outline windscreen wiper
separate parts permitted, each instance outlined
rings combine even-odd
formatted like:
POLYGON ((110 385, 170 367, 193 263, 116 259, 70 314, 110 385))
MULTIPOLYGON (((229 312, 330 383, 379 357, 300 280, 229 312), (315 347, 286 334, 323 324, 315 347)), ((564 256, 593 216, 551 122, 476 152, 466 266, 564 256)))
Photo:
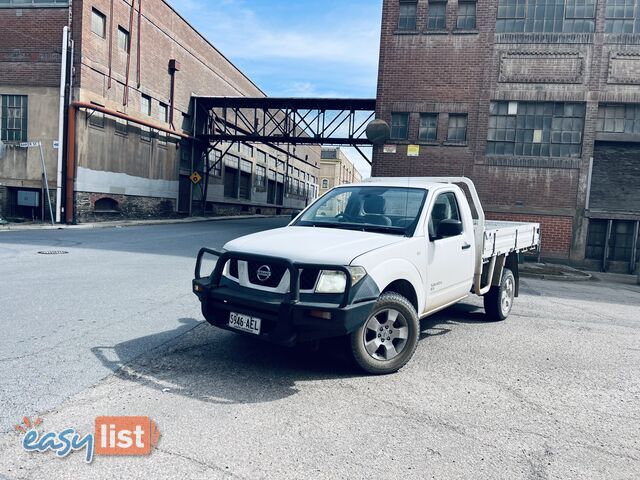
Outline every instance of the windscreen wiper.
POLYGON ((397 234, 406 235, 406 230, 401 228, 395 227, 384 226, 368 225, 363 225, 363 230, 366 231, 379 232, 397 234))

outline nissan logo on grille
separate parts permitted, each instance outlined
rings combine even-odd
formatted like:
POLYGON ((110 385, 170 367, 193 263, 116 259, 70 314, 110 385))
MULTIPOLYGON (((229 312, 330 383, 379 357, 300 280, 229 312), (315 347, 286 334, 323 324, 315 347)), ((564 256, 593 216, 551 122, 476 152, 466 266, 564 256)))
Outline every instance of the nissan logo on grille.
POLYGON ((259 267, 256 273, 256 275, 259 281, 264 282, 268 281, 271 277, 272 274, 271 269, 268 265, 264 265, 260 267, 259 267))

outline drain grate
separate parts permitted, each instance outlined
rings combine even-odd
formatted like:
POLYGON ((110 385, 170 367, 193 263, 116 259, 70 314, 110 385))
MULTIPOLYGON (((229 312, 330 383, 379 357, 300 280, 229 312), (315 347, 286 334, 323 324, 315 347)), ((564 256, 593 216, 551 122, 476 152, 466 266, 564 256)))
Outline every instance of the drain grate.
POLYGON ((68 251, 58 250, 49 250, 45 251, 39 251, 38 254, 45 255, 64 255, 69 253, 68 251))

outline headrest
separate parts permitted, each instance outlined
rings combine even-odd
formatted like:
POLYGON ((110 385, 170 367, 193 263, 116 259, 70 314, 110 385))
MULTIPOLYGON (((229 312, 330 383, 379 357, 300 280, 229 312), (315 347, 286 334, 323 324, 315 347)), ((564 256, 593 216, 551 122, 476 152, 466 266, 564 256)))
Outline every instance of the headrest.
POLYGON ((367 214, 384 214, 385 208, 385 201, 384 197, 380 196, 371 196, 366 198, 363 207, 364 212, 367 214))

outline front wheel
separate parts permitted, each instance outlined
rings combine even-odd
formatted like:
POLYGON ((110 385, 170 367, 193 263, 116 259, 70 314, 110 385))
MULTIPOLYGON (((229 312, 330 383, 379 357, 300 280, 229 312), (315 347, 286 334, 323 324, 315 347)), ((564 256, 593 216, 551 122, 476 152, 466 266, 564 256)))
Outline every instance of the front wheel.
POLYGON ((500 285, 491 287, 490 291, 484 296, 484 306, 486 315, 490 321, 501 321, 506 319, 509 315, 513 306, 515 295, 515 277, 510 269, 504 268, 501 280, 500 285))
POLYGON ((419 321, 417 313, 412 304, 403 296, 392 292, 381 294, 372 312, 362 327, 351 334, 351 350, 353 358, 360 367, 368 373, 380 375, 394 373, 407 364, 414 354, 416 349, 419 335, 419 321))

